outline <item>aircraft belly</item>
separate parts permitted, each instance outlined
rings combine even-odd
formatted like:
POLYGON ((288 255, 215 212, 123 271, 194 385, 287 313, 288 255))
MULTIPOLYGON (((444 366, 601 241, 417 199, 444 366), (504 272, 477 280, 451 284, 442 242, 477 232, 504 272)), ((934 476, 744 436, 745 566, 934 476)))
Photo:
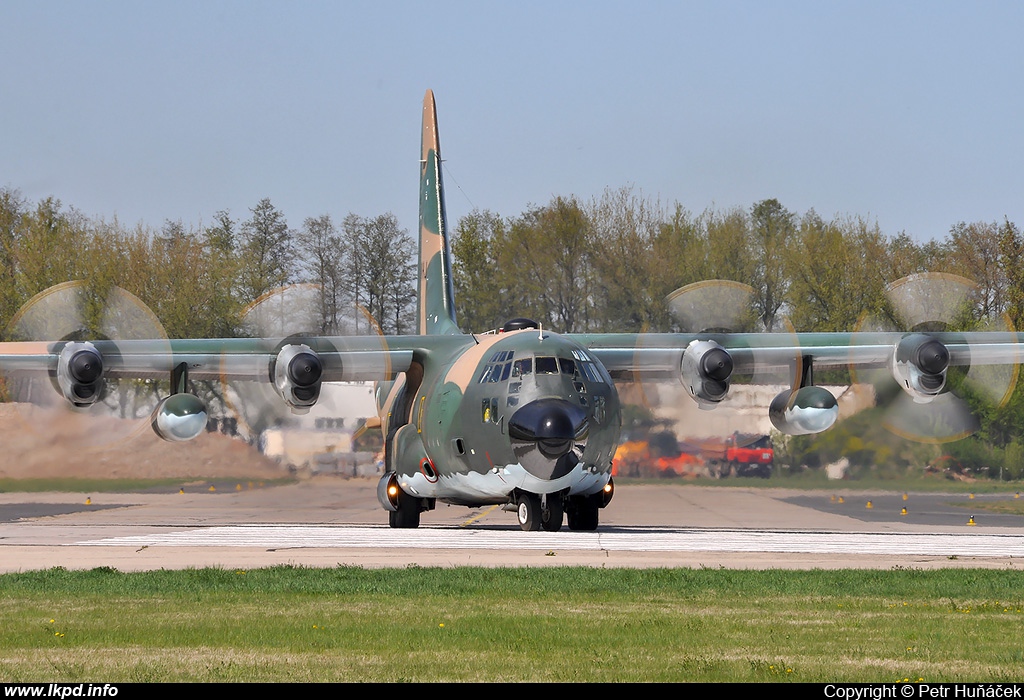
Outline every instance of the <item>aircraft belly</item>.
POLYGON ((433 498, 452 504, 472 506, 507 502, 513 491, 517 489, 537 494, 552 493, 568 490, 568 495, 588 495, 600 491, 610 480, 610 472, 594 472, 580 464, 567 474, 555 480, 543 480, 531 475, 521 464, 513 463, 484 472, 465 472, 439 475, 436 480, 429 480, 421 473, 400 476, 401 486, 414 495, 425 498, 433 498))

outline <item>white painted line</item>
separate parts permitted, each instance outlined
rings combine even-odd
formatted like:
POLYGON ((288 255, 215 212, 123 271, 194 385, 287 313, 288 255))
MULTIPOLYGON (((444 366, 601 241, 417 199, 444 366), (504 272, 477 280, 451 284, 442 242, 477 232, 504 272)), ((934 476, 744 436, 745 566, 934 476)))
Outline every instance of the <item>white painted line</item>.
POLYGON ((191 529, 183 531, 82 541, 74 544, 92 546, 248 547, 269 549, 312 548, 556 550, 593 550, 659 552, 769 552, 790 553, 919 555, 993 557, 1024 556, 1024 534, 979 534, 843 533, 827 532, 642 528, 628 532, 524 532, 513 530, 481 530, 450 528, 424 528, 405 530, 381 527, 272 525, 243 525, 191 529))

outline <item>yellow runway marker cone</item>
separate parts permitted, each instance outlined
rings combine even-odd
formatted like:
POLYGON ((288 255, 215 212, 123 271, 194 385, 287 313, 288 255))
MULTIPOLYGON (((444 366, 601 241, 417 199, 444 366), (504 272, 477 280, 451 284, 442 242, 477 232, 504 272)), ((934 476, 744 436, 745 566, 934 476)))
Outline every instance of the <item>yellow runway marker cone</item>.
POLYGON ((972 515, 967 523, 967 525, 972 526, 976 525, 975 519, 973 515, 972 515))

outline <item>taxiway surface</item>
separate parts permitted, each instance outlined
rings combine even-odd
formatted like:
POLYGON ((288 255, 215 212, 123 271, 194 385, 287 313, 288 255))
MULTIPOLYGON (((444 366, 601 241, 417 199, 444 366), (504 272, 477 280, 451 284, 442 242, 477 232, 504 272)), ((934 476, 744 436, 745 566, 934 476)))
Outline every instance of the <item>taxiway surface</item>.
POLYGON ((123 571, 211 566, 245 569, 280 564, 315 566, 547 566, 572 565, 641 567, 818 568, 967 567, 1018 568, 1024 560, 1024 518, 971 508, 983 499, 1013 496, 978 496, 973 504, 968 495, 843 492, 841 501, 836 494, 736 486, 721 487, 686 484, 620 484, 597 532, 521 533, 512 514, 495 507, 476 509, 444 506, 424 515, 419 530, 391 530, 375 499, 376 480, 319 478, 281 486, 263 486, 250 482, 203 483, 161 492, 106 494, 0 493, 0 572, 21 571, 61 566, 72 568, 113 567, 123 571))

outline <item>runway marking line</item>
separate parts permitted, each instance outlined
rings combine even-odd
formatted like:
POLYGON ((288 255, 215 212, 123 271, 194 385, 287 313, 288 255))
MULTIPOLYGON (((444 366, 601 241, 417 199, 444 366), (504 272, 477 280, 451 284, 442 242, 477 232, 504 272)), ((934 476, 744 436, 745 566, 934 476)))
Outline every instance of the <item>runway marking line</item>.
POLYGON ((185 530, 79 541, 80 546, 128 546, 294 548, 456 549, 618 551, 702 552, 923 555, 969 557, 1021 557, 1024 553, 1024 534, 948 533, 885 533, 663 528, 616 528, 600 531, 523 532, 518 529, 471 529, 455 526, 396 530, 380 526, 239 525, 195 528, 185 530))
POLYGON ((470 518, 460 523, 459 527, 466 527, 483 518, 499 507, 499 504, 495 504, 470 518))

